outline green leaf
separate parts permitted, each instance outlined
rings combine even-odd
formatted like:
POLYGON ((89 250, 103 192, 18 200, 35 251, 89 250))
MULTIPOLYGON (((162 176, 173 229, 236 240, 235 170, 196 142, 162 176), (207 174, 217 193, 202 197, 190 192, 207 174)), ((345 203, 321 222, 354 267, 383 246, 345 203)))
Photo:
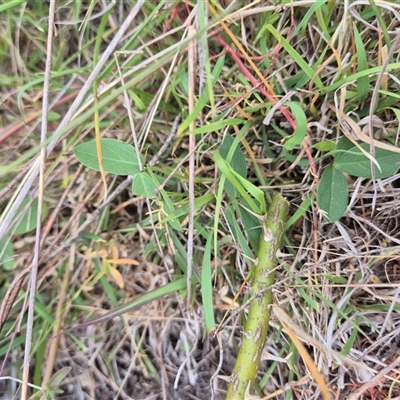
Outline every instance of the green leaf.
MULTIPOLYGON (((106 138, 102 138, 101 141, 102 154, 104 171, 108 173, 112 173, 118 175, 137 175, 140 171, 137 155, 135 148, 131 145, 119 140, 106 138)), ((97 171, 100 171, 95 139, 76 146, 74 153, 80 162, 87 167, 97 171)))
POLYGON ((228 126, 230 127, 244 124, 245 120, 241 118, 222 118, 222 119, 199 127, 194 130, 190 133, 196 135, 201 134, 205 134, 207 133, 220 131, 228 126))
POLYGON ((334 150, 335 148, 336 147, 334 142, 332 141, 322 141, 313 145, 312 148, 314 148, 320 151, 326 152, 334 150))
POLYGON ((220 155, 218 150, 216 150, 213 155, 217 166, 222 176, 227 179, 232 183, 236 190, 238 190, 247 203, 248 203, 251 210, 261 215, 261 208, 263 204, 263 200, 259 195, 261 191, 245 179, 239 175, 235 173, 232 168, 220 155), (254 192, 257 196, 256 198, 261 205, 257 205, 249 195, 247 189, 246 191, 245 185, 247 186, 251 185, 255 189, 254 192))
POLYGON ((359 335, 360 318, 356 317, 354 322, 357 328, 353 328, 351 333, 349 337, 348 336, 344 346, 341 350, 340 353, 345 356, 347 356, 353 348, 354 344, 356 340, 359 335))
POLYGON ((212 279, 211 247, 213 239, 213 235, 212 233, 208 235, 204 252, 201 275, 201 284, 202 302, 204 310, 205 319, 205 323, 207 331, 210 332, 215 329, 215 322, 213 304, 212 279))
POLYGON ((298 23, 292 35, 294 36, 294 35, 298 34, 299 31, 302 30, 301 35, 305 33, 308 26, 308 23, 310 19, 316 11, 326 3, 326 0, 320 0, 311 5, 309 9, 303 18, 298 23))
POLYGON ((248 240, 245 236, 245 233, 247 233, 249 237, 251 242, 255 245, 255 248, 258 248, 259 236, 252 239, 251 236, 252 231, 248 230, 246 226, 244 221, 243 224, 245 225, 245 229, 239 226, 238 219, 236 215, 234 210, 238 209, 239 212, 242 208, 236 205, 229 206, 225 208, 224 213, 226 220, 229 225, 229 228, 232 234, 239 246, 240 251, 247 257, 250 259, 254 258, 254 255, 251 250, 249 246, 248 240))
POLYGON ((48 121, 55 121, 60 119, 61 117, 61 115, 60 114, 53 111, 51 112, 49 112, 48 117, 48 121))
POLYGON ((318 313, 320 309, 319 306, 319 302, 315 300, 310 296, 307 293, 302 287, 300 287, 296 290, 298 290, 300 296, 314 309, 315 309, 318 313))
POLYGON ((284 148, 289 151, 294 149, 296 146, 300 146, 307 133, 307 118, 304 112, 298 103, 294 102, 288 102, 284 104, 288 106, 292 109, 291 110, 294 115, 296 123, 296 129, 293 135, 288 139, 284 145, 284 148))
MULTIPOLYGON (((336 169, 357 177, 372 178, 371 161, 365 156, 361 152, 354 144, 349 150, 342 152, 336 156, 334 165, 336 169)), ((375 146, 375 158, 381 169, 375 168, 375 178, 382 179, 389 177, 395 174, 400 167, 400 154, 379 148, 375 146)), ((361 143, 360 145, 364 150, 369 151, 370 146, 366 143, 361 143)))
MULTIPOLYGON (((237 172, 241 177, 246 177, 247 173, 247 166, 245 158, 243 153, 241 149, 237 146, 234 150, 233 154, 229 159, 228 155, 234 143, 234 139, 231 135, 227 134, 222 142, 220 146, 220 153, 224 160, 225 159, 235 172, 237 172)), ((230 196, 234 197, 238 196, 239 192, 235 188, 228 180, 225 184, 225 189, 230 196)))
POLYGON ((153 198, 154 196, 155 191, 157 188, 149 174, 145 172, 140 172, 142 173, 137 174, 132 184, 132 191, 133 195, 140 196, 144 196, 148 198, 153 198))
POLYGON ((9 9, 9 8, 16 7, 22 4, 25 0, 10 0, 12 1, 8 1, 5 3, 0 5, 0 13, 9 9))
POLYGON ((13 269, 15 264, 13 247, 12 246, 11 242, 10 237, 5 236, 0 242, 0 265, 4 270, 8 270, 8 271, 13 269))
POLYGON ((323 274, 324 278, 325 278, 333 282, 338 284, 345 285, 349 282, 348 281, 346 278, 330 274, 323 274))
MULTIPOLYGON (((369 68, 363 71, 360 71, 354 74, 345 75, 344 77, 334 81, 334 83, 322 89, 320 93, 323 95, 332 92, 348 83, 352 82, 360 77, 365 76, 372 76, 378 74, 382 71, 382 66, 376 66, 378 67, 369 68)), ((400 67, 400 61, 395 63, 391 63, 387 65, 386 72, 399 69, 400 67)))
POLYGON ((82 231, 78 236, 83 239, 88 239, 97 243, 104 243, 107 241, 100 236, 90 232, 82 231))
MULTIPOLYGON (((249 212, 246 208, 249 208, 248 204, 244 201, 239 204, 245 207, 237 207, 238 212, 242 220, 247 236, 250 241, 251 247, 255 250, 253 251, 258 251, 259 243, 261 235, 261 228, 262 222, 255 216, 249 212)), ((248 254, 244 253, 246 256, 254 258, 255 257, 253 253, 248 254)))
MULTIPOLYGON (((368 68, 368 64, 367 57, 365 49, 365 45, 357 28, 355 23, 353 22, 354 37, 356 46, 357 64, 357 68, 358 72, 364 71, 368 68)), ((358 103, 361 104, 365 101, 368 95, 369 89, 369 77, 368 75, 362 76, 357 79, 357 91, 358 103)))
POLYGON ((346 136, 342 136, 339 140, 336 145, 336 150, 346 151, 351 149, 354 145, 346 136))
POLYGON ((330 222, 334 222, 340 219, 345 213, 348 202, 348 187, 346 179, 343 173, 337 170, 332 166, 328 166, 324 171, 321 177, 318 188, 317 197, 317 201, 320 209, 325 212, 327 220, 330 222))
MULTIPOLYGON (((24 234, 32 231, 36 229, 37 223, 38 199, 34 199, 18 224, 17 228, 14 232, 15 235, 20 234, 24 234)), ((22 202, 17 212, 16 217, 18 221, 21 213, 23 213, 27 206, 31 202, 31 198, 25 198, 22 202)), ((42 209, 42 222, 46 218, 48 211, 48 206, 44 201, 42 209)))

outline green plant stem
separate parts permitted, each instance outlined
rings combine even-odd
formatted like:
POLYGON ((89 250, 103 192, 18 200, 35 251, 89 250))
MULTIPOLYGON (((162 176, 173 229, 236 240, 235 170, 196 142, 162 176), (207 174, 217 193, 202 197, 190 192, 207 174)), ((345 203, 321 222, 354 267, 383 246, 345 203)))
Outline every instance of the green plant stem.
POLYGON ((242 400, 253 391, 261 357, 265 344, 269 325, 270 311, 270 306, 272 302, 272 292, 270 288, 274 283, 277 260, 276 254, 280 246, 285 224, 287 217, 289 205, 286 199, 276 192, 272 199, 272 203, 267 214, 264 218, 262 234, 261 233, 258 255, 258 262, 255 268, 251 288, 252 295, 257 296, 250 302, 248 317, 244 331, 242 347, 240 349, 233 371, 227 393, 226 400, 242 400))

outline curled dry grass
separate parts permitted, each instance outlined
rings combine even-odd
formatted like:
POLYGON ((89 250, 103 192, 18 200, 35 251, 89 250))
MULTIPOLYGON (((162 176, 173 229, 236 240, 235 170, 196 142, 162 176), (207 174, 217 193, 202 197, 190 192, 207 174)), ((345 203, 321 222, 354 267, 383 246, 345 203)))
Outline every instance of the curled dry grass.
MULTIPOLYGON (((31 393, 60 399, 196 399, 223 398, 242 335, 242 318, 252 294, 245 291, 251 261, 240 234, 251 247, 252 232, 245 229, 235 203, 226 193, 219 195, 220 176, 213 158, 225 135, 237 136, 245 123, 250 122, 240 145, 248 166, 247 180, 267 192, 279 190, 290 202, 293 219, 289 221, 274 291, 274 314, 259 376, 257 394, 264 399, 319 399, 320 393, 283 322, 304 344, 336 399, 379 399, 399 397, 399 292, 398 175, 381 181, 348 177, 351 199, 345 217, 333 225, 321 218, 314 197, 320 174, 330 161, 314 145, 327 141, 335 142, 343 135, 336 115, 327 104, 333 104, 340 88, 346 88, 345 111, 356 121, 368 116, 373 91, 380 90, 374 115, 382 120, 392 143, 398 143, 398 48, 394 52, 378 87, 376 67, 382 66, 398 31, 400 10, 396 2, 292 2, 258 2, 244 6, 233 1, 228 12, 211 2, 207 11, 203 3, 175 2, 146 2, 96 79, 98 106, 91 89, 69 123, 62 130, 58 127, 132 7, 131 1, 111 3, 109 9, 102 3, 57 3, 50 98, 49 135, 55 149, 46 158, 44 199, 50 211, 43 224, 34 323, 30 328, 24 316, 29 288, 24 280, 4 324, 0 341, 1 374, 0 387, 2 398, 20 398, 25 332, 33 330, 29 385, 31 393), (116 192, 123 179, 83 169, 71 151, 76 144, 99 134, 131 143, 134 134, 146 160, 151 160, 169 135, 177 114, 183 117, 175 139, 152 169, 168 193, 180 230, 167 220, 166 202, 132 197, 128 189, 116 192), (193 256, 192 280, 195 284, 200 270, 208 267, 212 280, 192 286, 190 299, 184 285, 101 324, 87 325, 83 323, 131 300, 139 299, 156 289, 187 278, 189 182, 193 178, 194 215, 190 251, 193 256), (281 135, 294 133, 289 113, 273 103, 289 92, 306 112, 308 132, 302 146, 290 152, 283 151, 281 135), (198 17, 197 60, 189 67, 187 27, 195 24, 195 13, 198 17), (204 305, 204 292, 211 289, 215 330, 207 332, 204 321, 211 316, 204 305), (205 259, 206 241, 212 233, 216 239, 212 257, 205 259), (188 155, 195 145, 195 172, 189 175, 188 155), (187 84, 193 67, 196 73, 196 88, 187 84), (195 130, 197 144, 189 142, 189 131, 195 130), (267 114, 272 118, 268 127, 261 122, 267 114), (356 30, 364 48, 357 47, 356 30), (73 325, 75 330, 55 336, 73 325)), ((35 239, 34 233, 12 235, 13 227, 4 224, 8 209, 39 153, 41 107, 48 13, 47 3, 35 2, 0 5, 1 59, 0 203, 4 213, 1 221, 14 250, 12 267, 2 259, 0 297, 4 299, 14 280, 31 265, 35 239)), ((37 179, 28 192, 31 198, 38 196, 37 179)))

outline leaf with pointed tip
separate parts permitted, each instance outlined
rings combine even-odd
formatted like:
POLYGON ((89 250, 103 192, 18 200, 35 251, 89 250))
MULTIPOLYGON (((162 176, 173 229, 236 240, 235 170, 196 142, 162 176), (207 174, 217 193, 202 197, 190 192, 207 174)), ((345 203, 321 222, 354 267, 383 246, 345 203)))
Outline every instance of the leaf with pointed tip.
MULTIPOLYGON (((357 177, 372 178, 371 161, 364 155, 361 152, 355 145, 345 151, 338 154, 335 158, 334 165, 336 169, 357 177)), ((380 148, 375 147, 375 153, 374 157, 378 163, 380 168, 375 168, 375 178, 382 179, 392 176, 397 172, 400 167, 400 154, 380 148)), ((360 146, 365 150, 369 152, 370 145, 366 143, 361 143, 360 146)))
MULTIPOLYGON (((137 154, 135 148, 131 145, 119 140, 107 138, 101 139, 102 158, 102 162, 105 172, 120 175, 135 175, 139 173, 140 169, 137 154)), ((74 153, 80 162, 87 167, 97 171, 100 171, 95 139, 76 146, 74 153)))

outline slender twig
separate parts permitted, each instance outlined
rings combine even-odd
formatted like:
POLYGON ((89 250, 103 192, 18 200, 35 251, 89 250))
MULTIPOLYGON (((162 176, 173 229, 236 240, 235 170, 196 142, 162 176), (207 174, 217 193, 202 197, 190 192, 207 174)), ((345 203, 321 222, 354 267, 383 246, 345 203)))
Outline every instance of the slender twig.
MULTIPOLYGON (((21 392, 21 399, 24 400, 28 398, 29 369, 30 369, 30 354, 31 350, 36 292, 38 265, 40 254, 41 221, 43 210, 44 193, 45 185, 44 181, 45 175, 46 150, 43 146, 40 154, 39 175, 39 189, 38 204, 37 221, 34 251, 29 286, 29 301, 27 321, 24 355, 23 372, 22 376, 23 382, 21 392)), ((49 10, 49 24, 47 42, 47 48, 43 92, 42 114, 41 133, 41 145, 45 142, 47 138, 49 105, 49 96, 51 75, 52 57, 52 49, 54 29, 55 0, 51 0, 49 10)))

